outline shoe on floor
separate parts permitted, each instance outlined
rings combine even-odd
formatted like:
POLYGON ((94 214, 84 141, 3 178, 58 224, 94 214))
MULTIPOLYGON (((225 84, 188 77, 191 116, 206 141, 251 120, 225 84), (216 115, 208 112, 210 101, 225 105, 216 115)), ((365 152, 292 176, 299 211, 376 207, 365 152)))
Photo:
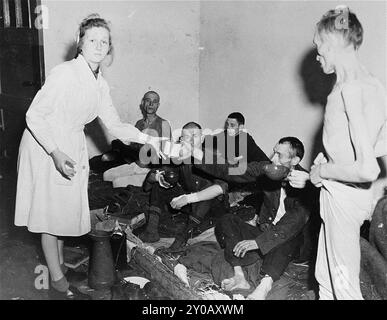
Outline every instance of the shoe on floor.
POLYGON ((66 300, 92 300, 91 296, 88 295, 81 292, 75 287, 71 285, 67 291, 66 296, 66 300))
POLYGON ((81 292, 75 287, 70 285, 69 289, 65 292, 62 292, 55 289, 51 287, 49 290, 49 296, 50 300, 91 300, 92 298, 88 295, 81 292))
POLYGON ((165 249, 165 252, 172 253, 176 253, 185 251, 185 248, 184 248, 187 242, 187 238, 185 237, 177 237, 171 245, 171 246, 165 249))

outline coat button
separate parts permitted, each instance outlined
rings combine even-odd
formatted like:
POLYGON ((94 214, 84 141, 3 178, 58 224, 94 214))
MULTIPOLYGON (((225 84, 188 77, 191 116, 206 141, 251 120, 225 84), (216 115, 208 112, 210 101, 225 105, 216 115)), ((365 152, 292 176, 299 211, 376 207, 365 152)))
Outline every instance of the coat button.
POLYGON ((271 221, 272 219, 272 217, 270 217, 267 219, 271 221))

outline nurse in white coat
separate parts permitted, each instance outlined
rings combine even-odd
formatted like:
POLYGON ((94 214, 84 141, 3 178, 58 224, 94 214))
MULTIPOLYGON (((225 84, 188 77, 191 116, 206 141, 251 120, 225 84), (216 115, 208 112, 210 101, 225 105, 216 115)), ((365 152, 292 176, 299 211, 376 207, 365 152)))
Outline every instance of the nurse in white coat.
POLYGON ((64 276, 63 253, 63 241, 57 238, 61 236, 80 236, 90 232, 90 217, 87 192, 89 169, 85 136, 83 130, 85 125, 97 117, 101 119, 112 135, 122 140, 151 144, 159 152, 159 138, 154 138, 142 133, 132 125, 122 123, 112 103, 108 85, 100 72, 100 65, 111 49, 110 25, 96 14, 85 19, 79 27, 78 54, 75 59, 61 64, 52 69, 44 85, 35 97, 26 115, 27 128, 23 135, 19 149, 18 176, 15 216, 15 226, 27 226, 29 231, 42 234, 42 246, 50 273, 53 288, 69 297, 75 295, 69 289, 69 284, 64 276))

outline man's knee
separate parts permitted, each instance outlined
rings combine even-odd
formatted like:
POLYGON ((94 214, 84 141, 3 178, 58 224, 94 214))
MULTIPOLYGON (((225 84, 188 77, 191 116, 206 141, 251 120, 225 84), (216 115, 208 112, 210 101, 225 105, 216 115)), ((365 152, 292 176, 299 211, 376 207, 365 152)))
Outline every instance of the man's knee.
POLYGON ((217 240, 222 248, 224 248, 225 247, 227 243, 229 238, 235 238, 235 232, 233 231, 235 228, 235 215, 231 214, 225 214, 224 216, 220 217, 215 226, 214 232, 217 240))
POLYGON ((197 219, 202 220, 207 214, 210 211, 211 207, 211 200, 207 200, 205 201, 201 201, 193 204, 192 207, 192 213, 197 219))

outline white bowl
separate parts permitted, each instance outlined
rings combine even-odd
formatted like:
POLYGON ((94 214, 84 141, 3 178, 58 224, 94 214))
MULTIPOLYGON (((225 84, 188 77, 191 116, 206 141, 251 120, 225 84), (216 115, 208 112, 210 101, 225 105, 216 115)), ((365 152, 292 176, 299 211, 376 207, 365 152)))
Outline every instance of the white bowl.
POLYGON ((124 280, 131 283, 139 285, 141 289, 145 286, 146 282, 147 283, 151 281, 147 279, 142 277, 134 276, 128 276, 130 277, 125 277, 124 280))

